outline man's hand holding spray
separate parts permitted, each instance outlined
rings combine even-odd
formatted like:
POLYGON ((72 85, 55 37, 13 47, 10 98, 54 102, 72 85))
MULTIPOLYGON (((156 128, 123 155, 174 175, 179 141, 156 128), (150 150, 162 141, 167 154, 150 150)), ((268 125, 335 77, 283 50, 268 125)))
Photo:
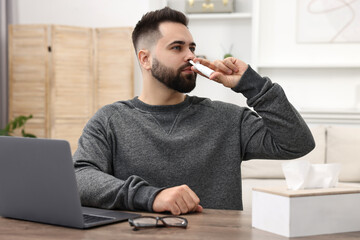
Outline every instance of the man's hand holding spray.
POLYGON ((201 58, 196 58, 189 62, 193 65, 192 69, 199 74, 219 83, 223 84, 226 87, 232 88, 236 86, 241 77, 248 68, 248 64, 236 58, 232 57, 229 57, 223 60, 217 60, 211 63, 209 60, 201 58))

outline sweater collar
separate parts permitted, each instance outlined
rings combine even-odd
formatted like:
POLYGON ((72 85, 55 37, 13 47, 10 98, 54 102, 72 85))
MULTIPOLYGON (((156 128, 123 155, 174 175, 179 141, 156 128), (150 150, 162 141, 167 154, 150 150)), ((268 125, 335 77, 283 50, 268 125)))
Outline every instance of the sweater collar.
POLYGON ((134 107, 147 112, 173 112, 180 111, 191 105, 191 96, 190 98, 187 94, 184 101, 178 104, 172 105, 150 105, 143 102, 137 96, 131 100, 130 101, 131 103, 134 107))

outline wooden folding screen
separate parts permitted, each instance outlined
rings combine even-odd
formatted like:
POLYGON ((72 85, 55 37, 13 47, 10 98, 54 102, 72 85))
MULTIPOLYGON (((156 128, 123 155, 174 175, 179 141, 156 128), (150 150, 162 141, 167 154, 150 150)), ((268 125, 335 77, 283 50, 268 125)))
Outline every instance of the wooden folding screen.
POLYGON ((69 140, 73 151, 77 149, 77 141, 85 124, 94 113, 102 106, 120 100, 125 100, 133 97, 133 50, 131 42, 131 28, 114 28, 96 29, 66 26, 26 25, 12 25, 9 29, 9 96, 9 115, 10 119, 20 115, 26 115, 33 114, 34 118, 27 123, 26 130, 40 137, 62 139, 69 140))

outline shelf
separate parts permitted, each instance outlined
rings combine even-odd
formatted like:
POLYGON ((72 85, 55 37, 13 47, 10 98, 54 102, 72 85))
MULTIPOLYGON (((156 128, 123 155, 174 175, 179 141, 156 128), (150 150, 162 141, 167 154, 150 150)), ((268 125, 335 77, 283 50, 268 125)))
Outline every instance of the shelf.
POLYGON ((251 19, 252 16, 251 13, 203 13, 201 14, 187 14, 187 17, 191 20, 198 20, 215 19, 251 19))
POLYGON ((304 110, 299 110, 300 113, 305 120, 306 122, 311 123, 332 124, 334 123, 339 124, 359 124, 360 122, 360 109, 340 109, 336 110, 336 109, 332 110, 330 109, 328 110, 324 109, 320 110, 312 109, 302 109, 304 110))

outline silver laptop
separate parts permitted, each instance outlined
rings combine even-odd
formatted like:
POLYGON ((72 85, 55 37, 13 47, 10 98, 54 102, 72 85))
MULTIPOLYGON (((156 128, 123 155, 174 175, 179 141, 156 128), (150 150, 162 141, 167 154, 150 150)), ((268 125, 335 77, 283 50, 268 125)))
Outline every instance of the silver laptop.
POLYGON ((0 136, 0 215, 4 217, 26 220, 75 228, 88 228, 127 220, 127 219, 139 216, 139 214, 118 211, 84 207, 81 206, 69 143, 64 140, 38 139, 30 138, 6 137, 0 136))

